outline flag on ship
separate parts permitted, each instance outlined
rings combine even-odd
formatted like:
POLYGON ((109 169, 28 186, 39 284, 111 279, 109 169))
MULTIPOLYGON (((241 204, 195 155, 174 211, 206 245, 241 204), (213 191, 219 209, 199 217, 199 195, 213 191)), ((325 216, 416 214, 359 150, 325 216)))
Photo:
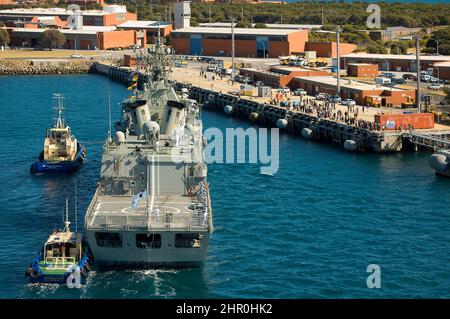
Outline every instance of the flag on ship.
POLYGON ((130 83, 128 87, 128 90, 132 90, 137 87, 139 78, 139 74, 137 70, 134 71, 134 72, 130 74, 129 81, 130 83))
POLYGON ((147 192, 145 189, 141 191, 133 198, 131 207, 134 209, 137 208, 138 205, 141 199, 147 196, 147 192))

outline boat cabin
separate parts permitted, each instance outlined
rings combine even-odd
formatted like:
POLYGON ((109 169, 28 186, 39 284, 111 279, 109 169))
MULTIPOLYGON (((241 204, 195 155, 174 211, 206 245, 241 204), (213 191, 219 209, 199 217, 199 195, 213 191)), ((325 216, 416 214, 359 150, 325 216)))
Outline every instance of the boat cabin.
POLYGON ((76 140, 73 139, 71 135, 68 127, 64 128, 53 128, 48 132, 45 140, 44 149, 44 159, 49 161, 73 160, 76 154, 76 140))
POLYGON ((72 264, 78 262, 82 257, 82 238, 81 234, 70 232, 58 232, 54 231, 49 237, 44 246, 43 261, 48 264, 50 263, 55 264, 72 264))

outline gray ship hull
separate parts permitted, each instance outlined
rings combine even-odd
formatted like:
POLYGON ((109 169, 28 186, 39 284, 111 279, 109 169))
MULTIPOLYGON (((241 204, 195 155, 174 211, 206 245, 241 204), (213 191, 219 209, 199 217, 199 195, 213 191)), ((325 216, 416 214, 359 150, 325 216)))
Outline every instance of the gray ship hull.
MULTIPOLYGON (((202 240, 201 247, 196 248, 176 247, 175 238, 177 232, 170 231, 153 233, 161 235, 161 246, 158 248, 143 248, 138 245, 136 239, 136 235, 141 234, 145 234, 145 232, 132 231, 118 231, 122 239, 122 247, 98 247, 95 235, 96 231, 87 231, 86 234, 92 253, 95 258, 96 265, 107 267, 142 268, 149 268, 168 267, 172 268, 193 267, 200 267, 207 256, 207 252, 210 236, 210 232, 201 232, 202 236, 202 240)), ((179 232, 184 234, 185 232, 179 232)))

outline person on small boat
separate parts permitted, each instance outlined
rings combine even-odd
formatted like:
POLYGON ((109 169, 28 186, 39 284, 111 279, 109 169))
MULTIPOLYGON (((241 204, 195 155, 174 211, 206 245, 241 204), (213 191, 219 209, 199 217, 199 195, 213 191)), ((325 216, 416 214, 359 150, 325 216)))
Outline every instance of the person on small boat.
POLYGON ((60 255, 60 257, 66 257, 66 247, 64 243, 62 243, 59 249, 60 255))

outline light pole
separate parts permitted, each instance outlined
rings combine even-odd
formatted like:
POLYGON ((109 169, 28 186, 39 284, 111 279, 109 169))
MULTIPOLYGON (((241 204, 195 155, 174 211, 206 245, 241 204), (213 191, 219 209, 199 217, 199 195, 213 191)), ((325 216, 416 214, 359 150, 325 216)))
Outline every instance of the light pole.
POLYGON ((386 64, 386 72, 389 72, 390 67, 389 63, 387 59, 383 59, 386 64))
POLYGON ((416 72, 417 79, 416 84, 417 82, 416 97, 416 102, 417 112, 421 114, 421 98, 420 87, 421 81, 420 74, 421 70, 420 59, 420 37, 418 34, 416 37, 415 35, 416 45, 416 54, 417 74, 416 72))
POLYGON ((434 41, 436 44, 436 54, 439 55, 439 41, 435 39, 432 38, 428 41, 434 41))
POLYGON ((337 54, 337 95, 340 97, 341 90, 340 85, 340 34, 342 31, 342 27, 340 26, 338 26, 336 30, 336 36, 337 54))

